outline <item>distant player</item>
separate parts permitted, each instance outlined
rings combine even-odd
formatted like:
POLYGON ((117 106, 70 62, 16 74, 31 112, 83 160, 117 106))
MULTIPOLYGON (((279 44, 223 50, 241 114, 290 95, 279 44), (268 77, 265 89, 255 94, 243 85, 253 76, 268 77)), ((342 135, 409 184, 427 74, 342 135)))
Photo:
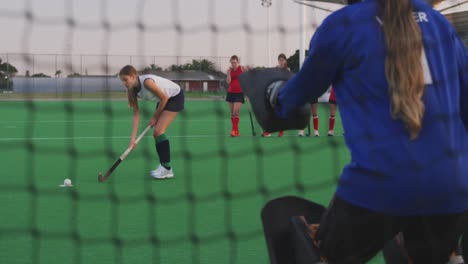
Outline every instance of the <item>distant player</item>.
POLYGON ((330 95, 329 100, 330 111, 329 120, 329 125, 328 136, 334 136, 335 117, 336 115, 336 104, 337 106, 335 94, 333 87, 331 87, 330 95))
POLYGON ((135 141, 140 121, 140 113, 138 103, 138 98, 158 102, 154 113, 149 123, 154 127, 153 135, 155 142, 156 151, 159 157, 159 161, 160 165, 154 170, 150 172, 150 176, 156 179, 172 178, 174 175, 170 162, 170 144, 165 132, 180 111, 184 110, 184 94, 182 89, 175 83, 169 80, 152 74, 138 75, 136 70, 132 65, 127 65, 120 70, 119 77, 123 84, 127 88, 128 100, 128 105, 133 109, 132 130, 130 144, 132 148, 136 147, 135 141))
POLYGON ((229 85, 226 100, 228 103, 230 111, 232 127, 230 135, 232 137, 236 137, 240 136, 238 125, 240 120, 240 110, 243 103, 245 102, 243 93, 238 80, 239 75, 243 72, 247 72, 248 68, 240 65, 239 58, 234 54, 230 59, 230 63, 231 65, 227 71, 227 77, 226 81, 229 85))
MULTIPOLYGON (((278 62, 278 65, 275 67, 278 68, 284 69, 290 71, 290 69, 288 66, 287 59, 285 54, 281 53, 282 54, 279 54, 277 58, 278 62)), ((270 137, 271 135, 272 134, 265 131, 264 131, 262 135, 264 137, 270 137)), ((279 137, 283 137, 284 135, 284 131, 279 131, 278 135, 279 137)))
MULTIPOLYGON (((329 100, 330 113, 329 118, 329 123, 328 136, 334 136, 335 117, 336 115, 336 99, 335 94, 333 88, 331 88, 329 100)), ((313 122, 314 136, 316 137, 320 136, 320 134, 318 130, 319 128, 318 106, 318 99, 314 99, 311 103, 312 103, 311 109, 313 122)), ((303 129, 299 131, 298 136, 304 136, 304 129, 303 129)))

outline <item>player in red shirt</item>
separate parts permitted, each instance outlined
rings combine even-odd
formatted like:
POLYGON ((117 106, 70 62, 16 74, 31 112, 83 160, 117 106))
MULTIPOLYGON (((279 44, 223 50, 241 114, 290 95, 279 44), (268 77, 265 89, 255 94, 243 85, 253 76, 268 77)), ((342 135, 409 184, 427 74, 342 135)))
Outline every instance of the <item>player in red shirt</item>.
POLYGON ((236 137, 241 136, 238 127, 240 118, 239 116, 241 105, 245 102, 243 93, 239 83, 238 76, 243 72, 247 72, 248 68, 240 65, 239 58, 234 54, 230 59, 230 63, 231 65, 227 71, 227 77, 226 81, 229 85, 226 100, 228 102, 231 115, 232 128, 230 133, 231 137, 236 137))

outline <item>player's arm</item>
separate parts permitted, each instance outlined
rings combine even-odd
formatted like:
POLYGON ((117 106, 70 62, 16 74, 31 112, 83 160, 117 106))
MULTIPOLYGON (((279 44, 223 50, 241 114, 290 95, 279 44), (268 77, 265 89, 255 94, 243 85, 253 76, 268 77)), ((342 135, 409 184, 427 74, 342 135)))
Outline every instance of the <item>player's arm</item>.
POLYGON ((276 112, 281 117, 286 118, 290 111, 319 97, 324 94, 336 78, 338 73, 344 62, 345 57, 344 54, 348 48, 345 39, 347 39, 349 32, 345 27, 345 23, 340 21, 331 22, 326 19, 323 23, 317 30, 310 43, 308 54, 300 71, 288 81, 278 94, 276 112))
POLYGON ((157 109, 156 110, 153 115, 152 120, 151 118, 150 123, 153 127, 156 124, 159 118, 169 99, 169 96, 165 94, 161 88, 151 79, 146 79, 144 82, 144 86, 153 93, 153 94, 159 98, 160 102, 157 109))
POLYGON ((230 84, 231 80, 231 76, 230 75, 231 71, 231 67, 230 66, 226 73, 227 75, 226 80, 227 84, 230 84))
POLYGON ((128 89, 127 93, 128 97, 128 102, 129 106, 133 109, 132 124, 132 130, 131 135, 130 146, 134 149, 136 146, 135 142, 139 124, 140 120, 140 114, 138 104, 138 100, 136 95, 133 90, 134 89, 128 89))

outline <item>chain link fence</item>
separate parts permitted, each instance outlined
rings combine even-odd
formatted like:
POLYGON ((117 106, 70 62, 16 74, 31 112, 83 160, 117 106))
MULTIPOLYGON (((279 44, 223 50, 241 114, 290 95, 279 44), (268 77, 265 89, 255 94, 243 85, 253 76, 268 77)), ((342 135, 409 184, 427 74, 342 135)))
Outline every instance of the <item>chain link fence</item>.
POLYGON ((125 90, 118 78, 118 72, 124 65, 131 64, 142 73, 153 73, 172 80, 176 82, 188 92, 206 92, 217 93, 222 92, 226 89, 224 68, 229 64, 229 57, 175 56, 98 55, 71 55, 49 54, 29 54, 7 53, 0 55, 0 72, 1 76, 0 89, 3 93, 11 93, 34 97, 44 96, 49 97, 61 97, 65 95, 82 98, 95 96, 120 97, 125 96, 125 90))

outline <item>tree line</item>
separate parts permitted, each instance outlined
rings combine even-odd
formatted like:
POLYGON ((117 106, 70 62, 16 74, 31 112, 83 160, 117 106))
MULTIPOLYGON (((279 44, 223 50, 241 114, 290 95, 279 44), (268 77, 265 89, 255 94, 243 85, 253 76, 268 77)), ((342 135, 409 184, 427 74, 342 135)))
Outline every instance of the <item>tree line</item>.
MULTIPOLYGON (((179 65, 173 64, 166 68, 163 68, 155 64, 151 64, 139 71, 143 73, 148 73, 160 71, 177 71, 181 72, 186 71, 199 71, 211 73, 218 72, 215 67, 215 63, 209 60, 205 59, 198 60, 194 59, 192 62, 179 65)), ((4 62, 0 57, 0 72, 3 72, 10 76, 15 76, 18 72, 17 68, 13 65, 8 62, 4 62)), ((297 72, 299 69, 299 50, 296 50, 294 54, 288 57, 287 60, 288 65, 292 72, 297 72)), ((36 73, 31 75, 29 70, 25 70, 25 77, 44 77, 49 78, 52 76, 42 73, 36 73)), ((68 77, 78 77, 83 75, 79 73, 74 72, 66 76, 68 77)), ((54 77, 61 77, 62 73, 60 69, 55 72, 54 77)), ((88 75, 86 70, 85 76, 88 75)))

